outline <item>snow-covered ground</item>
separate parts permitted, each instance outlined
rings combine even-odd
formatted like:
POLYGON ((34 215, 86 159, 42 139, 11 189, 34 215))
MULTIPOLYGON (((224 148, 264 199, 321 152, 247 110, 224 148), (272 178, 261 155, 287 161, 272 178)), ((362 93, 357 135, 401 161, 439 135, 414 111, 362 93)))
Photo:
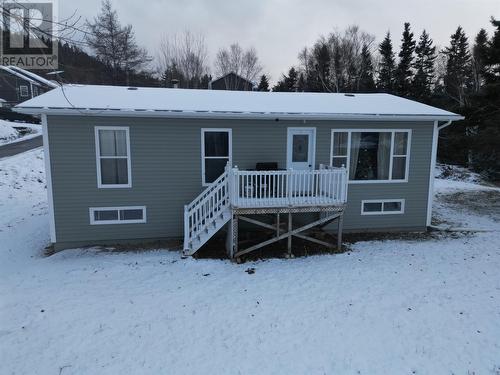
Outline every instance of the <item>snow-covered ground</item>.
POLYGON ((178 253, 164 250, 143 252, 111 253, 95 249, 65 251, 49 257, 41 256, 48 241, 48 227, 41 150, 34 151, 0 160, 0 352, 1 374, 364 374, 500 374, 500 215, 498 211, 499 190, 461 182, 437 181, 436 221, 447 226, 471 224, 476 229, 491 229, 487 232, 438 234, 428 240, 395 240, 359 242, 347 253, 286 260, 275 259, 237 265, 227 261, 182 259, 178 253), (493 199, 490 211, 470 207, 468 200, 486 192, 479 200, 493 199), (467 200, 453 198, 456 193, 467 193, 467 200), (244 272, 253 267, 256 273, 244 272))
POLYGON ((41 134, 42 129, 41 125, 29 123, 19 122, 14 122, 0 119, 0 146, 5 144, 17 142, 23 140, 29 139, 37 136, 41 134), (15 128, 25 128, 28 130, 26 134, 22 134, 15 128))

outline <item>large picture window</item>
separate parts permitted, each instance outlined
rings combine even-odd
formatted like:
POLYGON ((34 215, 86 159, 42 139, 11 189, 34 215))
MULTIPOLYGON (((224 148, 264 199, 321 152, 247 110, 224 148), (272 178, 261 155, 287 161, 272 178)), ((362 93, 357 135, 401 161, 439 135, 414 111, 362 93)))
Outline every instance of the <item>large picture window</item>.
POLYGON ((129 140, 129 131, 128 127, 95 127, 96 147, 96 153, 97 171, 98 187, 103 188, 110 188, 131 187, 130 147, 129 140))
POLYGON ((331 142, 331 165, 335 167, 345 166, 349 172, 349 180, 353 182, 369 182, 398 181, 406 182, 408 179, 409 150, 411 130, 333 130, 331 142))
POLYGON ((202 129, 202 181, 203 185, 209 184, 216 180, 224 171, 224 169, 228 161, 231 162, 232 149, 231 129, 202 129))

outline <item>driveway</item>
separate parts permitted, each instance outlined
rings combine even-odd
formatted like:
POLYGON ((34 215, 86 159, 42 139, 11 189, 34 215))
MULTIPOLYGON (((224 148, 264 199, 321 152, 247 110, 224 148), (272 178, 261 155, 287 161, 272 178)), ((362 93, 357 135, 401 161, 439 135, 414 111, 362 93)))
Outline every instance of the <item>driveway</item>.
POLYGON ((11 156, 33 149, 39 147, 43 145, 42 135, 25 140, 0 146, 0 158, 11 156))

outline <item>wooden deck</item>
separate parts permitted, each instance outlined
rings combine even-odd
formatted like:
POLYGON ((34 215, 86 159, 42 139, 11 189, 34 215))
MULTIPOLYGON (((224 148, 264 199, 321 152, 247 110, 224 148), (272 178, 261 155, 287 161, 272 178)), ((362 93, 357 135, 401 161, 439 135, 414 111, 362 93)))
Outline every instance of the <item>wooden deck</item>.
POLYGON ((229 221, 227 248, 229 258, 237 258, 250 252, 286 238, 288 243, 287 250, 290 255, 292 237, 298 237, 328 247, 341 246, 342 217, 347 199, 347 172, 345 168, 329 168, 323 167, 318 170, 299 171, 295 170, 271 171, 241 171, 236 167, 227 167, 225 172, 189 205, 185 207, 185 237, 184 252, 191 255, 195 252, 229 221), (240 249, 238 243, 238 224, 240 220, 268 229, 273 229, 276 235, 268 240, 245 249, 240 249), (336 246, 312 237, 303 232, 315 227, 322 227, 334 221, 338 221, 338 240, 336 246), (320 213, 320 218, 300 227, 293 228, 292 215, 310 212, 320 213), (275 225, 270 225, 249 215, 276 215, 275 225), (288 230, 283 230, 280 219, 283 214, 287 215, 288 230))

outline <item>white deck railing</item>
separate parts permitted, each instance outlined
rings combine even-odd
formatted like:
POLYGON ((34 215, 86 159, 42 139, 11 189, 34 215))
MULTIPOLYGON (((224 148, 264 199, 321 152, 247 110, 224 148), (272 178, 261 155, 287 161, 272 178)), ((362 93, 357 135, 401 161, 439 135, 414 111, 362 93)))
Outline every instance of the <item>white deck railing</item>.
POLYGON ((186 242, 196 237, 207 229, 212 221, 221 213, 227 209, 230 205, 229 186, 229 178, 230 168, 227 166, 225 172, 220 176, 206 189, 188 205, 184 206, 184 231, 185 249, 186 247, 186 242))
POLYGON ((188 205, 185 206, 184 215, 184 228, 185 250, 193 239, 199 237, 202 233, 216 230, 218 221, 228 220, 228 211, 231 206, 238 208, 327 206, 346 204, 347 196, 347 172, 345 168, 339 168, 323 167, 318 170, 249 171, 240 170, 236 167, 232 168, 227 166, 224 173, 188 205))
POLYGON ((336 168, 324 167, 318 170, 293 170, 271 171, 245 171, 232 168, 229 175, 231 194, 231 204, 235 207, 242 208, 265 207, 341 205, 347 201, 347 172, 345 168, 336 168))

